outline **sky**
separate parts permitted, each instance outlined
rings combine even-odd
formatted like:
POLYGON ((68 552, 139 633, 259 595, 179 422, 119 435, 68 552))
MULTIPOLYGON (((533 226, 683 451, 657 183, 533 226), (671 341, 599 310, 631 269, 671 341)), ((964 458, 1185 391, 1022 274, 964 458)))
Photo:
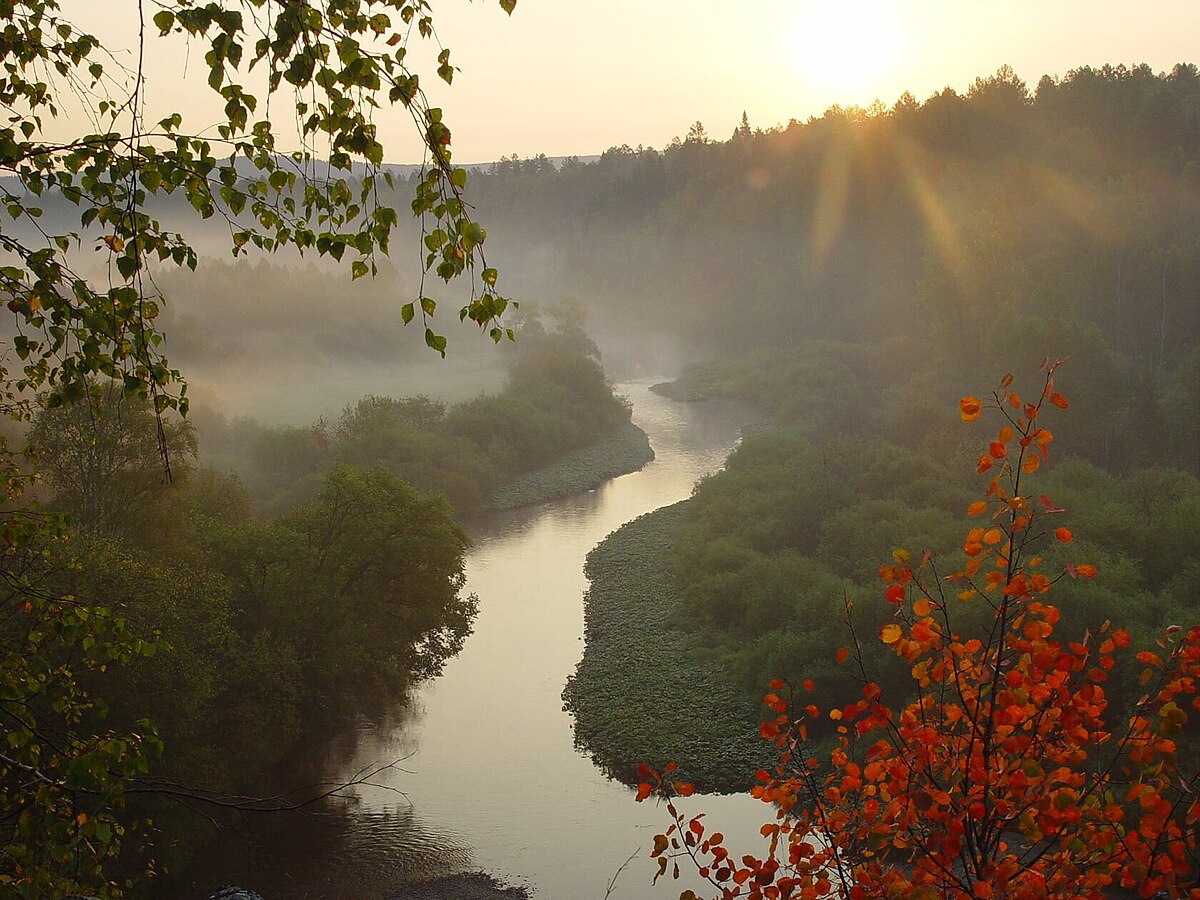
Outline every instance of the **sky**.
MULTIPOLYGON (((508 155, 591 155, 620 144, 662 147, 700 120, 712 138, 726 139, 745 111, 753 127, 768 127, 819 115, 832 104, 868 106, 876 98, 889 107, 907 89, 921 100, 948 85, 960 91, 1007 63, 1033 88, 1043 74, 1059 75, 1083 65, 1148 63, 1156 72, 1199 59, 1200 0, 995 0, 519 0, 514 15, 506 17, 496 0, 434 0, 438 37, 460 70, 451 89, 432 85, 431 100, 444 107, 459 162, 482 162, 508 155)), ((155 41, 147 66, 151 115, 177 108, 198 121, 214 120, 216 108, 208 98, 201 52, 155 41)), ((136 0, 61 0, 68 15, 95 32, 109 49, 133 46, 136 35, 136 0)), ((420 145, 403 111, 381 113, 378 120, 390 162, 420 162, 420 145)), ((438 81, 430 72, 423 85, 438 81)))

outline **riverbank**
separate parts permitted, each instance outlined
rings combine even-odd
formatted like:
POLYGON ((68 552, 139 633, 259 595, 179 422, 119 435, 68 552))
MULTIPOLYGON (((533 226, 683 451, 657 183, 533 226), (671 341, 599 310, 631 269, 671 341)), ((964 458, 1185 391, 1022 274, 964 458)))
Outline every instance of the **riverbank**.
POLYGON ((562 695, 574 717, 576 741, 606 773, 629 785, 637 782, 636 767, 643 762, 658 768, 674 760, 680 767, 680 777, 704 792, 726 793, 745 790, 752 783, 754 771, 770 763, 772 749, 757 736, 758 707, 700 661, 688 637, 670 625, 681 604, 669 559, 674 531, 682 517, 683 501, 637 518, 615 531, 587 555, 585 572, 591 584, 585 596, 585 652, 575 674, 562 695))
POLYGON ((645 431, 628 421, 615 429, 606 437, 597 443, 569 453, 547 466, 524 474, 498 489, 493 495, 489 507, 496 510, 511 509, 563 498, 597 488, 610 479, 637 471, 655 458, 645 431))
MULTIPOLYGON (((387 894, 386 900, 528 900, 531 896, 529 890, 523 887, 505 885, 490 875, 480 872, 469 872, 433 879, 409 883, 387 894)), ((226 886, 210 894, 209 900, 267 900, 256 892, 235 886, 226 886)))
POLYGON ((532 896, 526 888, 505 885, 485 873, 465 873, 437 879, 409 884, 388 895, 387 900, 527 900, 532 896))

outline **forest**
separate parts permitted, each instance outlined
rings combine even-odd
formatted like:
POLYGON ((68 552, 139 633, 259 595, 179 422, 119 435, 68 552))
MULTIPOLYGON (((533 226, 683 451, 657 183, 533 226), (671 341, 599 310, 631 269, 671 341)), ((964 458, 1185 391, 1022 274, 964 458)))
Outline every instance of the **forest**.
MULTIPOLYGON (((861 733, 893 726, 877 704, 879 685, 902 685, 935 641, 887 603, 963 548, 963 509, 978 511, 979 474, 1033 472, 1058 529, 1030 538, 1014 501, 993 540, 1007 589, 1024 581, 1013 560, 1027 551, 1054 572, 1054 613, 1027 612, 1079 648, 1102 642, 1104 701, 1080 689, 1069 701, 1138 723, 1149 706, 1135 666, 1164 651, 1162 733, 1146 738, 1141 808, 1158 807, 1175 764, 1197 750, 1196 726, 1173 701, 1195 693, 1200 576, 1200 76, 1195 64, 1082 67, 1028 86, 1008 67, 955 89, 756 129, 747 118, 723 141, 698 122, 664 148, 614 146, 594 160, 507 157, 469 171, 450 162, 449 132, 405 70, 402 53, 365 50, 348 36, 320 59, 299 47, 322 29, 300 18, 254 51, 292 85, 318 85, 335 100, 301 128, 330 136, 333 178, 312 189, 288 167, 269 127, 244 131, 257 103, 228 79, 242 56, 218 36, 204 64, 224 102, 235 151, 225 162, 167 118, 157 147, 84 139, 60 165, 8 127, 0 144, 7 213, 0 288, 16 318, 1 365, 4 590, 0 600, 0 707, 8 746, 0 757, 0 893, 22 896, 168 896, 228 815, 305 808, 388 770, 329 783, 329 760, 393 717, 429 715, 417 699, 463 651, 489 598, 467 590, 473 547, 550 524, 564 534, 608 503, 614 478, 646 468, 688 415, 723 404, 739 412, 740 440, 683 498, 637 513, 587 554, 580 653, 561 693, 575 746, 611 780, 665 800, 678 833, 706 834, 673 805, 696 790, 713 795, 751 787, 787 815, 809 782, 784 776, 793 752, 831 755, 846 797, 862 783, 843 719, 861 715, 861 733), (431 167, 385 171, 374 125, 350 97, 383 84, 417 119, 431 167), (1040 376, 1046 390, 989 444, 977 424, 984 385, 1040 376), (826 717, 797 715, 778 693, 814 683, 825 697, 867 697, 826 717), (457 325, 439 318, 425 278, 470 281, 457 325), (662 407, 652 441, 623 391, 651 377, 662 407), (493 355, 453 362, 468 327, 497 343, 493 355), (108 260, 85 276, 72 251, 91 239, 108 260), (392 241, 423 248, 419 267, 385 255, 392 241), (854 666, 843 665, 849 627, 883 640, 854 642, 854 666), (1044 400, 1057 408, 1052 434, 1035 420, 1044 400), (176 267, 141 285, 150 258, 176 267), (425 379, 425 364, 449 351, 452 361, 425 379), (248 247, 279 253, 269 262, 242 259, 248 247), (205 255, 233 238, 232 262, 205 255), (172 229, 199 214, 187 239, 172 229)), ((1197 883, 1195 778, 1183 767, 1178 805, 1140 820, 1179 830, 1167 872, 1081 865, 1087 889, 1183 890, 1197 883)), ((850 828, 830 831, 829 853, 870 851, 832 888, 823 849, 804 873, 812 897, 899 885, 873 866, 879 846, 850 828)), ((938 847, 904 857, 923 873, 986 898, 996 877, 986 850, 938 847)), ((734 871, 710 830, 702 854, 669 847, 669 830, 651 852, 743 884, 776 885, 775 856, 734 871)), ((1041 675, 1029 661, 1050 653, 1041 632, 982 661, 1026 698, 1041 675)), ((160 9, 155 28, 203 36, 240 34, 219 6, 160 9)), ((49 52, 34 28, 3 45, 38 49, 0 87, 33 121, 48 100, 21 73, 49 52)), ((955 607, 963 635, 1013 627, 1004 601, 955 607)), ((1075 865, 1080 849, 1016 812, 1006 824, 1075 865)), ((1048 759, 1099 772, 1099 756, 1041 733, 1048 759)), ((330 5, 339 28, 379 40, 393 25, 330 5)), ((67 30, 52 52, 79 68, 97 47, 67 30)), ((1116 821, 1138 805, 1134 794, 1079 813, 1116 821)), ((532 669, 551 650, 535 642, 507 666, 532 669)), ((870 793, 835 810, 875 810, 870 793)), ((917 687, 891 702, 924 704, 917 687)), ((1088 849, 1118 853, 1094 832, 1088 849)))
MULTIPOLYGON (((383 716, 415 685, 435 677, 470 634, 478 598, 463 592, 463 561, 470 541, 464 527, 487 509, 526 505, 589 489, 607 478, 642 467, 654 454, 605 377, 595 345, 568 320, 547 329, 531 310, 498 392, 449 405, 421 396, 394 398, 370 395, 346 406, 336 420, 304 427, 268 426, 248 418, 159 418, 147 401, 125 395, 118 383, 96 381, 84 402, 43 406, 20 439, 29 446, 28 470, 40 472, 38 516, 65 516, 70 528, 30 544, 22 576, 47 596, 66 596, 81 613, 104 618, 102 629, 47 636, 9 618, 5 643, 26 656, 25 669, 49 674, 83 653, 76 689, 90 699, 75 727, 98 733, 143 732, 136 782, 116 820, 102 825, 101 840, 115 851, 120 835, 152 817, 157 827, 103 870, 108 878, 146 887, 151 872, 176 872, 190 861, 194 842, 210 839, 217 818, 195 815, 208 802, 246 812, 310 803, 321 794, 313 764, 350 723, 383 716), (164 453, 171 467, 171 480, 163 478, 164 453)), ((23 833, 37 798, 12 794, 4 811, 18 832, 6 853, 42 889, 77 867, 76 853, 61 859, 51 837, 23 833)), ((74 801, 87 818, 114 812, 74 801)), ((22 603, 20 590, 11 591, 7 603, 22 603)))

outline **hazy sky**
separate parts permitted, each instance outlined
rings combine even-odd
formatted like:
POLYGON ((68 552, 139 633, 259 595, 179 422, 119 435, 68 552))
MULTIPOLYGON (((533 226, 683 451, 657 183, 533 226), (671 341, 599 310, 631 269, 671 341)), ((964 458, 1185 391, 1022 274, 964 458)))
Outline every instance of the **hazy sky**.
MULTIPOLYGON (((832 103, 867 105, 877 97, 890 106, 906 88, 922 99, 947 85, 963 91, 977 75, 988 75, 1007 62, 1033 87, 1042 74, 1061 74, 1083 64, 1146 62, 1157 71, 1199 58, 1200 0, 995 0, 633 0, 520 0, 511 19, 501 12, 496 0, 434 0, 439 36, 461 70, 452 89, 433 91, 453 130, 456 158, 463 162, 491 160, 505 154, 591 155, 616 144, 663 146, 699 119, 713 137, 726 139, 745 109, 753 125, 765 127, 819 114, 832 103)), ((181 108, 203 120, 204 69, 199 52, 192 59, 178 46, 157 49, 150 57, 151 101, 156 108, 181 108)), ((63 5, 112 47, 133 45, 135 0, 63 0, 63 5)), ((419 145, 400 111, 380 117, 390 161, 418 161, 419 145)))

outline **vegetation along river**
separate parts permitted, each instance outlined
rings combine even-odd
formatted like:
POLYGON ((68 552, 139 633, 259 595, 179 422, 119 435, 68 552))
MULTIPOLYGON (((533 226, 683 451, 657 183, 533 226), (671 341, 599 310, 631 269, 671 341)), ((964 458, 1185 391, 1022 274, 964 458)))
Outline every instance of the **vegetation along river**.
MULTIPOLYGON (((472 636, 440 677, 419 687, 386 723, 362 729, 352 747, 330 762, 326 777, 346 781, 375 763, 404 760, 354 790, 341 815, 270 816, 270 840, 242 870, 227 873, 270 900, 286 897, 386 897, 404 880, 480 870, 546 898, 603 898, 622 864, 633 854, 608 896, 616 898, 673 897, 685 883, 665 879, 650 887, 656 866, 648 857, 653 835, 668 825, 665 808, 634 802, 631 789, 607 778, 575 744, 571 716, 563 710, 561 695, 583 652, 584 556, 609 533, 642 514, 688 497, 696 480, 720 467, 738 437, 735 411, 710 404, 680 404, 652 393, 648 381, 623 384, 618 389, 633 402, 633 421, 647 432, 657 457, 641 471, 612 480, 595 491, 540 506, 498 513, 472 528, 475 543, 467 559, 468 590, 479 596, 479 611, 472 636)), ((770 811, 744 795, 694 797, 682 802, 686 811, 706 810, 709 822, 729 836, 731 850, 747 847, 770 811)))

